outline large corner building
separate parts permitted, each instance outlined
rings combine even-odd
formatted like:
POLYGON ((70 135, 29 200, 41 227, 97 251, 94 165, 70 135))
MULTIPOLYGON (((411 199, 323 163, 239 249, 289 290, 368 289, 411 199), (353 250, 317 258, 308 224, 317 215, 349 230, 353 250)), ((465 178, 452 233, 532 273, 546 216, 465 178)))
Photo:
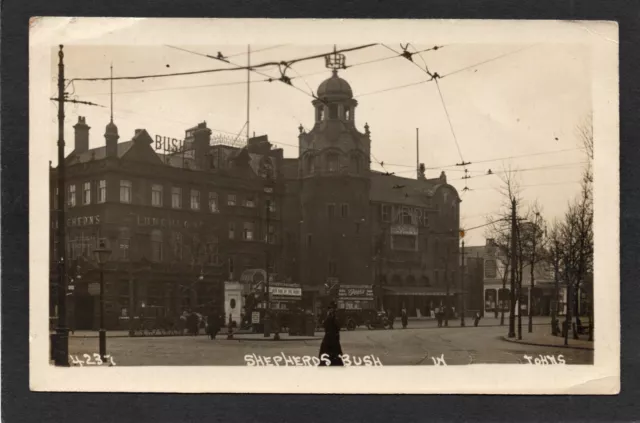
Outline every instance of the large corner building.
MULTIPOLYGON (((187 130, 181 152, 173 153, 154 149, 162 138, 139 128, 128 141, 121 142, 115 122, 106 125, 103 147, 89 149, 89 125, 82 117, 75 126, 75 149, 66 159, 66 250, 70 282, 74 287, 71 316, 76 328, 95 328, 99 309, 96 296, 90 292, 99 274, 91 253, 101 241, 114 252, 105 268, 107 326, 115 327, 124 315, 137 314, 141 307, 163 309, 165 313, 176 314, 186 307, 224 303, 224 282, 252 280, 268 271, 274 281, 300 286, 302 307, 315 310, 333 286, 360 286, 375 293, 373 298, 340 299, 341 308, 392 308, 397 314, 404 306, 412 316, 427 315, 450 294, 450 304, 456 308, 460 287, 458 238, 460 198, 443 173, 432 180, 419 171, 414 179, 371 170, 371 148, 374 141, 368 125, 359 126, 356 100, 349 84, 336 73, 321 83, 308 112, 314 124, 308 132, 300 126, 298 158, 284 158, 282 150, 273 148, 266 136, 249 138, 243 147, 213 141, 205 122, 187 130)), ((51 168, 52 245, 52 314, 55 306, 56 256, 55 220, 56 200, 56 168, 51 168)))

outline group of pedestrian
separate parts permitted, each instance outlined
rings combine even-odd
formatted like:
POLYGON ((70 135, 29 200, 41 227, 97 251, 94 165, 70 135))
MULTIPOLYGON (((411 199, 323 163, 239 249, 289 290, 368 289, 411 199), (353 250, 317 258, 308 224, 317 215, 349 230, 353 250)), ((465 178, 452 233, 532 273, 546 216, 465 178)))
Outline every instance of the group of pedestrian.
POLYGON ((186 330, 187 334, 194 336, 198 336, 202 320, 202 316, 198 313, 191 310, 184 310, 180 317, 180 321, 182 330, 186 330))

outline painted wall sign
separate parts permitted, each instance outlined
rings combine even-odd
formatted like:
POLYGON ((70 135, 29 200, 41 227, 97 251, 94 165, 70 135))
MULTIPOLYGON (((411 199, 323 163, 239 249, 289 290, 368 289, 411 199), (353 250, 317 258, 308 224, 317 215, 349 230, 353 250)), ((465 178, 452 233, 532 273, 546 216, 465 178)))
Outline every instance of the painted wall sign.
POLYGON ((198 228, 202 227, 204 223, 201 221, 192 221, 179 219, 161 218, 150 217, 137 215, 137 225, 140 226, 163 227, 182 228, 198 228))
POLYGON ((96 215, 94 216, 84 216, 68 218, 67 221, 67 226, 71 227, 96 225, 100 224, 100 215, 96 215))
POLYGON ((360 286, 358 285, 344 285, 339 287, 338 294, 339 299, 356 299, 369 300, 374 298, 373 287, 369 285, 360 286))
POLYGON ((182 140, 170 137, 160 135, 156 135, 154 147, 156 151, 160 151, 166 154, 184 154, 185 157, 194 158, 194 152, 191 146, 191 144, 182 140))
POLYGON ((393 206, 392 211, 392 222, 400 224, 410 224, 415 226, 419 226, 428 227, 428 210, 422 208, 402 206, 393 206))
POLYGON ((181 152, 184 145, 184 141, 174 138, 159 135, 155 135, 155 150, 159 150, 168 153, 174 153, 181 152))
POLYGON ((271 295, 282 296, 290 296, 301 297, 302 293, 302 292, 301 288, 296 288, 278 287, 270 286, 269 291, 271 295))

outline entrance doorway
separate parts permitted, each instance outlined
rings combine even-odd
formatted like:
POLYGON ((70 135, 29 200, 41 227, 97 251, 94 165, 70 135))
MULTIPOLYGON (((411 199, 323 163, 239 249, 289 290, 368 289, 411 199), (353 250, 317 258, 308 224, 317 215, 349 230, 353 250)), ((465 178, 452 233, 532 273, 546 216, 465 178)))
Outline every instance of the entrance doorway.
POLYGON ((93 324, 94 316, 94 296, 85 295, 83 296, 77 296, 75 299, 75 330, 94 330, 93 324))

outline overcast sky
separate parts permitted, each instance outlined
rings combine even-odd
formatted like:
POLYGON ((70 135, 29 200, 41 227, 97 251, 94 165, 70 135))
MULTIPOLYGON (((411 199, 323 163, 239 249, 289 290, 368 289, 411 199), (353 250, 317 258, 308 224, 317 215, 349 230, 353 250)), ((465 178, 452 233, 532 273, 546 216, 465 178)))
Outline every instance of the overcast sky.
MULTIPOLYGON (((400 176, 415 177, 416 149, 416 127, 420 130, 420 162, 426 163, 428 177, 437 177, 442 169, 462 196, 461 224, 468 228, 486 223, 486 216, 497 212, 501 205, 499 176, 484 176, 489 169, 496 173, 507 167, 518 169, 525 202, 539 201, 548 220, 564 213, 568 200, 579 191, 579 181, 585 158, 575 129, 591 112, 589 49, 579 44, 550 43, 531 45, 454 44, 413 57, 415 63, 443 76, 439 84, 451 125, 436 84, 432 82, 397 89, 393 88, 429 79, 422 70, 381 45, 345 54, 347 65, 388 58, 341 71, 339 75, 349 82, 359 103, 355 113, 357 127, 362 131, 366 122, 370 126, 373 157, 372 169, 394 172, 400 176), (462 167, 453 166, 461 161, 460 152, 473 178, 466 180, 469 191, 463 192, 462 167), (451 128, 458 140, 459 152, 451 128)), ((182 139, 187 128, 205 120, 214 133, 244 135, 247 101, 246 70, 198 75, 114 82, 114 119, 123 142, 132 138, 135 128, 144 128, 153 136, 160 135, 182 139)), ((297 157, 298 125, 312 128, 314 117, 310 94, 331 74, 324 66, 323 58, 295 64, 287 73, 297 89, 278 82, 263 82, 267 77, 251 73, 250 131, 258 135, 267 134, 272 143, 284 149, 285 157, 297 157)), ((112 62, 115 76, 143 75, 231 67, 215 60, 165 46, 138 47, 80 46, 66 45, 65 50, 66 78, 107 77, 112 62)), ((67 105, 65 133, 68 154, 73 148, 73 128, 78 116, 86 116, 90 128, 90 148, 104 145, 104 129, 109 120, 109 82, 78 82, 69 87, 70 94, 79 100, 95 102, 107 108, 67 105)), ((279 61, 331 51, 334 45, 252 45, 251 63, 279 61)), ((237 65, 247 65, 247 45, 180 46, 184 49, 211 55, 221 52, 237 65)), ((467 232, 466 245, 484 244, 484 228, 467 232)), ((56 94, 57 57, 53 54, 51 94, 56 94)), ((274 77, 279 75, 276 67, 259 70, 274 77)), ((56 163, 55 143, 51 142, 51 160, 56 163)), ((386 44, 397 52, 400 44, 386 44)), ((414 45, 418 51, 432 45, 414 45)), ((54 119, 50 124, 54 132, 57 124, 54 119)))

